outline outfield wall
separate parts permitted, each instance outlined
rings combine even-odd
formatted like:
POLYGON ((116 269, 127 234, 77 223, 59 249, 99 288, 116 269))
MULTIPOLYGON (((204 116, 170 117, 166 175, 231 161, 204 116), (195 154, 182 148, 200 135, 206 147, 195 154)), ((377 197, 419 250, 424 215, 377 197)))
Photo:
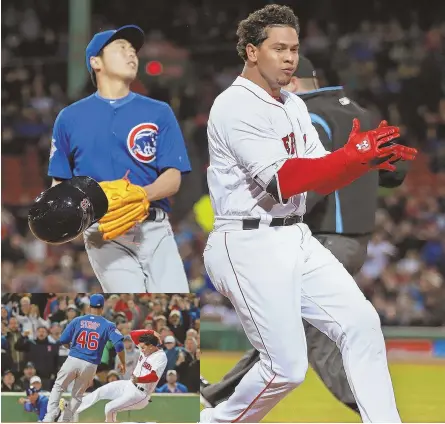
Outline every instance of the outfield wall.
MULTIPOLYGON (((445 359, 445 328, 441 327, 384 327, 383 330, 385 337, 388 355, 391 358, 399 358, 408 359, 411 357, 426 359, 438 358, 445 359)), ((227 326, 220 323, 202 320, 200 329, 201 335, 201 347, 203 350, 226 351, 244 351, 252 348, 242 329, 227 326)))
MULTIPOLYGON (((119 422, 167 422, 172 423, 199 422, 199 417, 200 405, 199 396, 195 394, 155 394, 151 396, 152 402, 145 408, 141 410, 130 411, 118 413, 117 418, 119 422)), ((1 393, 1 422, 37 422, 37 413, 25 412, 23 406, 18 403, 19 397, 26 397, 26 393, 1 393)), ((79 418, 79 422, 104 422, 105 418, 104 411, 104 407, 107 401, 101 401, 90 408, 81 413, 79 418)))

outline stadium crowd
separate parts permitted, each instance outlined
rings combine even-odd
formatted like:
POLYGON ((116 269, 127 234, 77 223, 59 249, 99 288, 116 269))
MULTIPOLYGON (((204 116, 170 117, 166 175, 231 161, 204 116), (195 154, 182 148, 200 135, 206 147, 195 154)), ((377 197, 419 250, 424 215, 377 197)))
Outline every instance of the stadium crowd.
MULTIPOLYGON (((126 355, 126 375, 119 374, 118 367, 119 360, 110 342, 107 345, 89 392, 109 382, 121 379, 129 379, 137 363, 139 353, 128 333, 134 329, 153 329, 159 333, 168 361, 166 369, 157 387, 157 392, 170 393, 199 392, 200 342, 200 319, 199 298, 192 294, 146 294, 106 294, 106 303, 104 309, 104 317, 115 323, 117 328, 124 336, 124 343, 126 355)), ((51 390, 57 373, 69 354, 69 349, 59 344, 58 340, 67 324, 76 317, 88 313, 89 307, 89 297, 88 293, 70 294, 43 293, 39 294, 23 293, 7 293, 2 295, 2 326, 1 349, 2 391, 23 391, 37 383, 40 390, 51 390)))
MULTIPOLYGON (((369 257, 357 279, 364 292, 377 308, 385 325, 445 325, 445 37, 444 2, 430 9, 413 0, 386 2, 375 0, 364 3, 342 0, 342 8, 329 1, 306 2, 298 0, 293 3, 301 21, 301 50, 315 64, 322 85, 343 85, 349 96, 401 128, 405 142, 420 149, 421 154, 401 188, 382 193, 376 219, 377 229, 368 250, 369 257)), ((161 77, 137 80, 134 89, 172 104, 182 125, 194 172, 184 180, 182 191, 174 200, 172 222, 192 291, 203 296, 202 303, 203 313, 212 319, 224 320, 236 325, 236 320, 226 301, 214 291, 202 264, 202 251, 207 235, 194 218, 193 203, 206 194, 205 169, 207 161, 206 121, 213 99, 232 82, 242 68, 235 51, 236 21, 266 2, 258 0, 226 1, 223 9, 218 2, 206 0, 181 0, 172 11, 167 2, 138 4, 136 17, 130 0, 124 4, 118 1, 93 2, 92 31, 130 23, 140 24, 147 33, 147 43, 140 55, 171 59, 175 55, 191 65, 192 71, 178 81, 161 77)), ((3 157, 27 158, 27 149, 35 149, 39 158, 40 176, 48 186, 49 182, 45 177, 53 121, 59 109, 74 99, 67 99, 67 93, 68 13, 66 2, 29 0, 18 3, 10 0, 5 5, 5 18, 2 22, 2 141, 3 157)), ((34 195, 26 191, 2 203, 2 291, 66 292, 74 289, 80 292, 100 290, 99 285, 89 265, 81 240, 57 247, 44 245, 29 233, 26 220, 27 208, 34 195)), ((10 189, 8 176, 4 174, 2 190, 10 189)), ((93 91, 90 81, 86 81, 85 90, 79 96, 93 91)))

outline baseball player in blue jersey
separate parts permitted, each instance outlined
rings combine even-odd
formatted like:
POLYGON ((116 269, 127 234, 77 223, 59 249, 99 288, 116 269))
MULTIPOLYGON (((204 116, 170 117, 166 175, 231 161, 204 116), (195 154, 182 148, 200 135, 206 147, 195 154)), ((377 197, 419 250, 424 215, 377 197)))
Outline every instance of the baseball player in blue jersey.
POLYGON ((123 342, 123 336, 116 328, 115 324, 105 319, 102 315, 104 303, 104 297, 100 294, 95 294, 90 297, 90 314, 74 318, 64 330, 60 338, 59 342, 70 347, 69 355, 59 371, 49 398, 47 415, 45 415, 44 422, 54 422, 59 410, 59 403, 62 395, 70 383, 75 381, 71 393, 72 397, 69 407, 63 409, 62 422, 71 422, 73 416, 81 403, 83 394, 89 386, 96 373, 96 369, 100 362, 106 343, 110 340, 113 344, 121 362, 121 371, 125 374, 125 352, 123 342))
POLYGON ((41 394, 39 390, 33 387, 26 388, 26 394, 29 399, 23 399, 23 404, 25 412, 33 412, 37 414, 38 418, 38 422, 42 422, 47 412, 48 401, 48 397, 42 394, 41 394))
POLYGON ((190 172, 191 168, 180 127, 170 106, 166 103, 142 96, 130 91, 130 84, 136 77, 138 66, 137 53, 144 43, 144 33, 139 27, 128 25, 115 30, 104 31, 95 35, 86 48, 86 65, 97 88, 94 94, 70 105, 61 111, 54 124, 48 174, 53 178, 53 185, 76 176, 88 176, 98 181, 108 198, 108 213, 97 223, 92 225, 84 234, 85 246, 91 265, 105 292, 133 292, 181 292, 189 292, 188 282, 167 215, 170 210, 168 198, 179 190, 182 174, 190 172))

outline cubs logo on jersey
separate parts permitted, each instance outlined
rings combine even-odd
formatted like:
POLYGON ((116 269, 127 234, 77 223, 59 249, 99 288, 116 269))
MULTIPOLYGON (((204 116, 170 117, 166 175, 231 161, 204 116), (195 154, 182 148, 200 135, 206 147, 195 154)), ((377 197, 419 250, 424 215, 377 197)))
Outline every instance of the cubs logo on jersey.
POLYGON ((156 157, 157 139, 159 129, 157 125, 153 123, 141 123, 131 129, 127 138, 127 146, 130 153, 137 161, 144 163, 149 163, 154 161, 156 157))

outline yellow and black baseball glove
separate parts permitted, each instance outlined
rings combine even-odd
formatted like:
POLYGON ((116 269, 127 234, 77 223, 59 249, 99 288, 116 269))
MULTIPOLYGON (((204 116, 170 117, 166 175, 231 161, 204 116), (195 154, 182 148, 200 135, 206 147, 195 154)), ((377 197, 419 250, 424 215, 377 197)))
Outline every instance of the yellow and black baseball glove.
POLYGON ((133 184, 128 180, 128 172, 122 179, 111 181, 105 181, 99 183, 106 195, 108 200, 108 211, 99 221, 99 230, 103 235, 103 240, 110 240, 115 238, 124 234, 137 224, 145 220, 148 215, 150 203, 148 200, 147 195, 143 187, 133 184))

